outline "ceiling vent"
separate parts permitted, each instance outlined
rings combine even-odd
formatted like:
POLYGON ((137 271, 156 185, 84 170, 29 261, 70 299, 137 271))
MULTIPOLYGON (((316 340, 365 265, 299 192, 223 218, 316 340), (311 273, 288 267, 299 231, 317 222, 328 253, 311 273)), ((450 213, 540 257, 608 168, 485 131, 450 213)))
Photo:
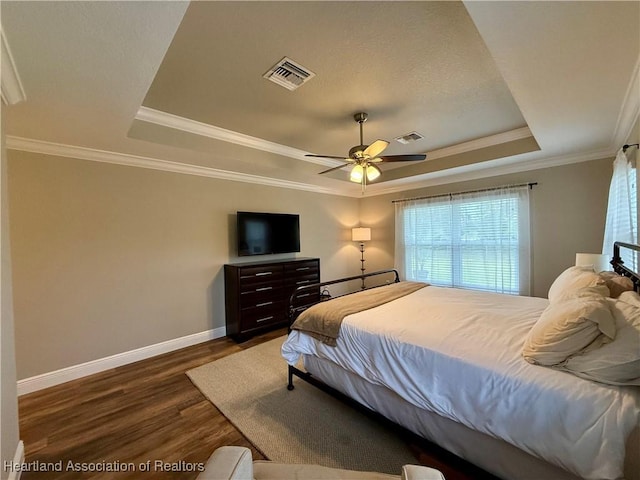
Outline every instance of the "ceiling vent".
POLYGON ((270 69, 263 77, 290 90, 294 90, 315 76, 315 74, 309 70, 286 57, 285 57, 270 69))
POLYGON ((422 139, 424 136, 414 131, 405 135, 400 136, 395 138, 395 140, 399 142, 399 143, 406 144, 414 142, 422 139))

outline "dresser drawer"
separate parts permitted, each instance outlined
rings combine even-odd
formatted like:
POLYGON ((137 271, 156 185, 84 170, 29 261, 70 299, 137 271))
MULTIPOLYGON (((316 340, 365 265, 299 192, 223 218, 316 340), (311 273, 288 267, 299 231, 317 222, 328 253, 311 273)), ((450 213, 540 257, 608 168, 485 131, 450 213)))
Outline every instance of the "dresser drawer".
POLYGON ((248 308, 266 302, 280 300, 283 294, 281 286, 277 286, 261 284, 257 284, 255 285, 249 285, 244 287, 241 291, 239 297, 240 308, 248 308))
POLYGON ((247 281, 242 281, 238 287, 240 294, 265 293, 271 292, 282 287, 283 285, 283 280, 282 276, 276 275, 275 277, 271 276, 267 277, 259 277, 256 279, 251 279, 247 281))
POLYGON ((320 294, 319 290, 312 289, 302 291, 302 292, 295 297, 292 307, 297 307, 306 306, 311 304, 318 303, 320 298, 320 294))
POLYGON ((300 275, 293 277, 289 277, 285 279, 285 286, 292 291, 298 287, 316 283, 320 282, 318 273, 311 273, 304 275, 300 275))
POLYGON ((280 281, 283 276, 283 267, 274 265, 275 266, 269 266, 247 267, 240 269, 239 276, 239 281, 241 289, 245 286, 252 285, 259 283, 268 283, 274 281, 280 281))
POLYGON ((281 291, 282 290, 278 289, 278 295, 270 294, 265 294, 261 293, 253 294, 241 295, 240 300, 240 308, 243 309, 261 307, 265 306, 272 305, 278 302, 282 302, 282 296, 281 291))
POLYGON ((303 261, 292 263, 285 265, 285 273, 287 277, 293 274, 295 275, 302 274, 302 275, 310 273, 319 273, 319 262, 314 260, 309 261, 303 261))
POLYGON ((242 310, 242 326, 243 330, 246 330, 272 324, 286 321, 286 311, 284 302, 280 301, 275 302, 265 302, 261 305, 248 308, 242 310))

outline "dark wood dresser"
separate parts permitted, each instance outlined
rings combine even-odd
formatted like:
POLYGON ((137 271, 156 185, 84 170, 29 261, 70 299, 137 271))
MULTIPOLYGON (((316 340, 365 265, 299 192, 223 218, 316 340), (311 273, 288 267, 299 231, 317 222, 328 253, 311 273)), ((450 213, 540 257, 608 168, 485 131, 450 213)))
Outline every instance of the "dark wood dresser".
MULTIPOLYGON (((284 326, 288 324, 288 304, 290 296, 297 287, 320 282, 320 267, 318 258, 297 258, 293 259, 229 264, 224 265, 226 326, 227 334, 238 341, 243 341, 258 333, 284 326)), ((303 294, 295 306, 301 306, 319 301, 319 290, 303 294)))

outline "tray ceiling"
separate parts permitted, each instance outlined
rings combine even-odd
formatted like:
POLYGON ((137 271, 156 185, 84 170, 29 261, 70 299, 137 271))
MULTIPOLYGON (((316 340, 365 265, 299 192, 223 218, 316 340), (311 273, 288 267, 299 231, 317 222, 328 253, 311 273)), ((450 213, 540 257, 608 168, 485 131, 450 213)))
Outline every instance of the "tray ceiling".
POLYGON ((309 162, 304 153, 343 155, 358 142, 358 127, 352 115, 361 110, 370 114, 364 126, 365 144, 380 138, 391 141, 387 154, 428 153, 425 162, 384 166, 381 180, 367 189, 368 194, 418 186, 430 180, 453 181, 461 174, 487 175, 500 166, 530 169, 556 158, 583 159, 611 154, 637 108, 636 92, 640 39, 637 27, 639 2, 194 2, 2 2, 2 26, 28 99, 7 111, 8 142, 25 146, 25 140, 100 150, 273 180, 340 194, 359 195, 359 187, 349 183, 343 169, 322 177, 316 174, 333 161, 309 162), (288 90, 263 78, 263 74, 285 55, 316 74, 296 91, 288 90), (392 140, 415 130, 425 137, 406 146, 392 140))

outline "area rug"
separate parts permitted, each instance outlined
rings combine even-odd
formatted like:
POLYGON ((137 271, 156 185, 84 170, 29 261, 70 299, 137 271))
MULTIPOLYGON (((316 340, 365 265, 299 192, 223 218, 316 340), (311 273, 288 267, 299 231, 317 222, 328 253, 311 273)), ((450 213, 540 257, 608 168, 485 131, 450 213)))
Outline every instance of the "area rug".
POLYGON ((375 471, 400 475, 402 465, 418 463, 409 449, 393 432, 318 389, 294 378, 295 390, 287 391, 287 364, 280 354, 280 348, 286 337, 281 337, 191 370, 187 374, 196 387, 270 460, 286 463, 318 464, 333 467, 365 471, 375 471))

